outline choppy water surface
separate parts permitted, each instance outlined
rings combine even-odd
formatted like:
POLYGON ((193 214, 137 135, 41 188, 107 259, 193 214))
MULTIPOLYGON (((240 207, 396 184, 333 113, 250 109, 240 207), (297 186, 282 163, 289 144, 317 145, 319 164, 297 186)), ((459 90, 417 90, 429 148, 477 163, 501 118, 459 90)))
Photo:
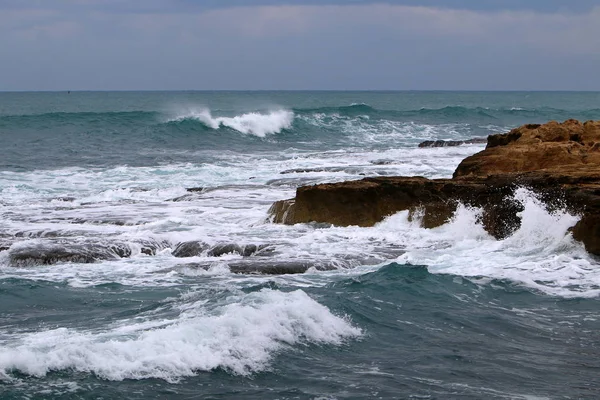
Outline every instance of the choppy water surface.
POLYGON ((522 187, 512 200, 523 204, 522 227, 500 242, 489 236, 478 223, 479 210, 460 207, 451 221, 437 229, 423 229, 403 211, 370 228, 301 224, 287 227, 270 223, 267 211, 273 201, 292 197, 298 185, 359 179, 365 176, 417 175, 433 178, 450 176, 461 159, 482 149, 482 145, 417 149, 419 141, 434 139, 467 139, 507 130, 520 124, 570 118, 600 119, 599 93, 307 92, 206 92, 110 93, 0 93, 0 398, 238 398, 275 399, 420 398, 437 399, 460 398, 539 399, 600 397, 600 266, 568 232, 579 218, 564 212, 549 213, 533 193, 522 187), (180 243, 199 242, 200 250, 190 257, 176 257, 180 243), (307 270, 290 275, 259 273, 307 270))

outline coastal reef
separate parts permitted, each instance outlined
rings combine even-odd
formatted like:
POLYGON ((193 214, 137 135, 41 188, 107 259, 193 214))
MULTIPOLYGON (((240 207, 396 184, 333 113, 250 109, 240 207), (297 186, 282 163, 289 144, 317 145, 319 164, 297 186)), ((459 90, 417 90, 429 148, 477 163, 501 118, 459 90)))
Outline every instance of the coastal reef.
POLYGON ((552 121, 545 124, 527 124, 504 134, 489 135, 485 150, 464 159, 458 166, 451 179, 429 179, 421 177, 371 177, 360 180, 298 187, 295 198, 275 202, 269 211, 272 222, 288 224, 315 222, 344 226, 371 226, 399 211, 408 210, 410 219, 419 218, 423 227, 432 228, 443 224, 450 219, 460 204, 481 209, 481 223, 490 234, 499 239, 507 236, 519 226, 523 206, 513 198, 517 189, 524 188, 534 192, 550 211, 561 209, 580 216, 572 231, 574 238, 581 241, 590 253, 600 256, 600 121, 586 121, 568 120, 562 123, 552 121))

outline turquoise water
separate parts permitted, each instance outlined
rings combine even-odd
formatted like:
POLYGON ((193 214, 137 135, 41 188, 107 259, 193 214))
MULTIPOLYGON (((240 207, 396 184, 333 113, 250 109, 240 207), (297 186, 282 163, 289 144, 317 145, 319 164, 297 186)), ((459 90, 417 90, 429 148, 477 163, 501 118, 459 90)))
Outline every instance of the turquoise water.
POLYGON ((600 95, 595 92, 584 93, 388 92, 105 92, 59 93, 0 93, 0 129, 4 137, 10 134, 1 166, 8 169, 56 168, 70 166, 153 165, 177 161, 192 162, 199 161, 194 151, 211 150, 228 150, 247 153, 280 150, 293 147, 301 150, 359 148, 380 149, 390 145, 391 140, 398 144, 411 145, 427 138, 446 138, 482 136, 526 123, 573 118, 584 120, 600 118, 600 95), (362 136, 372 135, 372 140, 360 140, 362 136), (253 118, 252 113, 260 113, 264 118, 253 118), (245 129, 235 124, 247 124, 245 129))
POLYGON ((273 201, 294 196, 296 186, 374 176, 416 175, 434 178, 449 177, 461 159, 482 149, 483 145, 420 149, 418 142, 433 139, 467 139, 507 130, 520 124, 569 119, 600 119, 600 93, 480 92, 76 92, 68 93, 0 93, 0 398, 244 398, 267 399, 457 398, 540 399, 600 397, 600 266, 568 232, 579 218, 566 212, 549 213, 530 191, 522 187, 512 200, 523 204, 522 227, 501 242, 489 237, 478 222, 478 210, 460 207, 452 220, 437 229, 423 229, 402 211, 372 228, 338 227, 310 224, 283 226, 269 223, 267 210, 273 201), (260 274, 268 266, 303 265, 308 271, 291 275, 260 274), (192 257, 176 257, 179 243, 202 241, 204 248, 192 257), (253 245, 259 250, 250 254, 241 250, 253 245), (233 252, 216 252, 226 244, 233 252))

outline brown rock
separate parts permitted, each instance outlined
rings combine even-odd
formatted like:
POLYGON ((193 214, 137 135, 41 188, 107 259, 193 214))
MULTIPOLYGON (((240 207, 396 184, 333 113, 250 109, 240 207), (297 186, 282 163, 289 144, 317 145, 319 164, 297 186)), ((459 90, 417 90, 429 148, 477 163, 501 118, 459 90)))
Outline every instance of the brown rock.
POLYGON ((276 223, 289 224, 295 224, 295 199, 288 199, 286 200, 280 200, 275 202, 270 208, 268 212, 270 216, 270 222, 276 223))
POLYGON ((589 121, 584 123, 574 120, 568 120, 563 123, 553 121, 543 125, 530 124, 514 129, 507 134, 489 135, 486 149, 463 160, 457 168, 453 176, 455 178, 462 178, 483 177, 495 174, 516 173, 544 170, 557 174, 565 174, 565 167, 570 170, 569 174, 587 174, 591 170, 597 170, 600 166, 600 152, 596 144, 600 142, 600 121, 589 121))
POLYGON ((382 177, 346 182, 299 187, 295 198, 276 202, 270 210, 273 222, 289 224, 311 222, 329 223, 342 226, 372 226, 387 216, 402 210, 409 210, 409 216, 421 216, 423 226, 430 228, 443 224, 452 216, 459 202, 483 209, 482 222, 485 229, 496 238, 502 238, 511 233, 520 223, 518 212, 522 210, 521 204, 509 201, 517 187, 525 186, 537 193, 546 203, 550 210, 566 208, 569 212, 581 215, 581 219, 573 228, 573 237, 583 242, 589 252, 600 255, 600 121, 579 122, 573 119, 561 123, 553 121, 543 125, 528 124, 504 134, 489 136, 486 149, 462 161, 451 179, 430 180, 422 177, 382 177))
POLYGON ((468 205, 485 209, 482 221, 488 232, 499 238, 509 233, 519 223, 515 213, 520 210, 518 206, 504 201, 515 190, 512 181, 498 177, 492 180, 480 180, 469 182, 458 182, 448 179, 431 180, 420 177, 377 177, 354 181, 330 184, 324 184, 297 188, 295 203, 288 200, 285 219, 281 213, 275 214, 273 221, 288 224, 314 222, 329 223, 340 226, 371 226, 388 216, 402 210, 409 210, 411 218, 418 214, 421 218, 423 226, 429 228, 435 227, 447 222, 456 209, 458 202, 468 205))

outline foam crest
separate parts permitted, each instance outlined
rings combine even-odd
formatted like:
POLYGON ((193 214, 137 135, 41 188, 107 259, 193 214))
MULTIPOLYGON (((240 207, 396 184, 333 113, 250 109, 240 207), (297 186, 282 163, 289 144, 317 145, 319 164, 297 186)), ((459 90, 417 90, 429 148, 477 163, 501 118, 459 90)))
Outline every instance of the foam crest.
POLYGON ((284 129, 290 129, 294 119, 294 112, 286 110, 276 110, 265 113, 252 112, 239 115, 232 117, 213 117, 209 109, 203 109, 199 111, 192 111, 187 114, 175 118, 174 121, 180 121, 188 119, 198 120, 208 127, 214 129, 218 129, 223 126, 233 129, 244 134, 250 134, 260 137, 264 137, 269 134, 279 133, 284 129))
POLYGON ((311 299, 306 293, 300 290, 287 293, 265 289, 258 292, 236 297, 234 302, 211 309, 205 307, 206 301, 186 305, 181 315, 174 321, 155 321, 150 325, 143 323, 131 326, 131 321, 122 321, 127 328, 117 327, 105 332, 84 332, 63 328, 26 334, 4 340, 0 354, 0 376, 9 377, 12 370, 39 377, 45 376, 49 371, 71 369, 81 372, 93 373, 104 379, 112 380, 158 378, 173 382, 183 377, 218 368, 224 369, 234 374, 247 375, 267 369, 273 356, 288 346, 300 343, 310 343, 340 345, 345 339, 361 336, 361 329, 352 326, 346 319, 335 316, 324 306, 311 299))
POLYGON ((523 210, 518 214, 522 221, 520 227, 506 239, 496 240, 485 232, 480 222, 481 210, 459 206, 453 218, 446 224, 434 229, 419 228, 408 222, 406 212, 389 218, 378 229, 388 232, 386 236, 391 241, 390 230, 396 229, 397 241, 407 247, 408 251, 397 259, 405 263, 427 265, 431 273, 445 273, 477 278, 508 280, 548 294, 566 297, 594 297, 600 295, 600 271, 595 260, 585 251, 582 244, 574 240, 569 230, 580 218, 563 210, 550 212, 534 193, 526 189, 517 189, 513 200, 523 204, 523 210))

